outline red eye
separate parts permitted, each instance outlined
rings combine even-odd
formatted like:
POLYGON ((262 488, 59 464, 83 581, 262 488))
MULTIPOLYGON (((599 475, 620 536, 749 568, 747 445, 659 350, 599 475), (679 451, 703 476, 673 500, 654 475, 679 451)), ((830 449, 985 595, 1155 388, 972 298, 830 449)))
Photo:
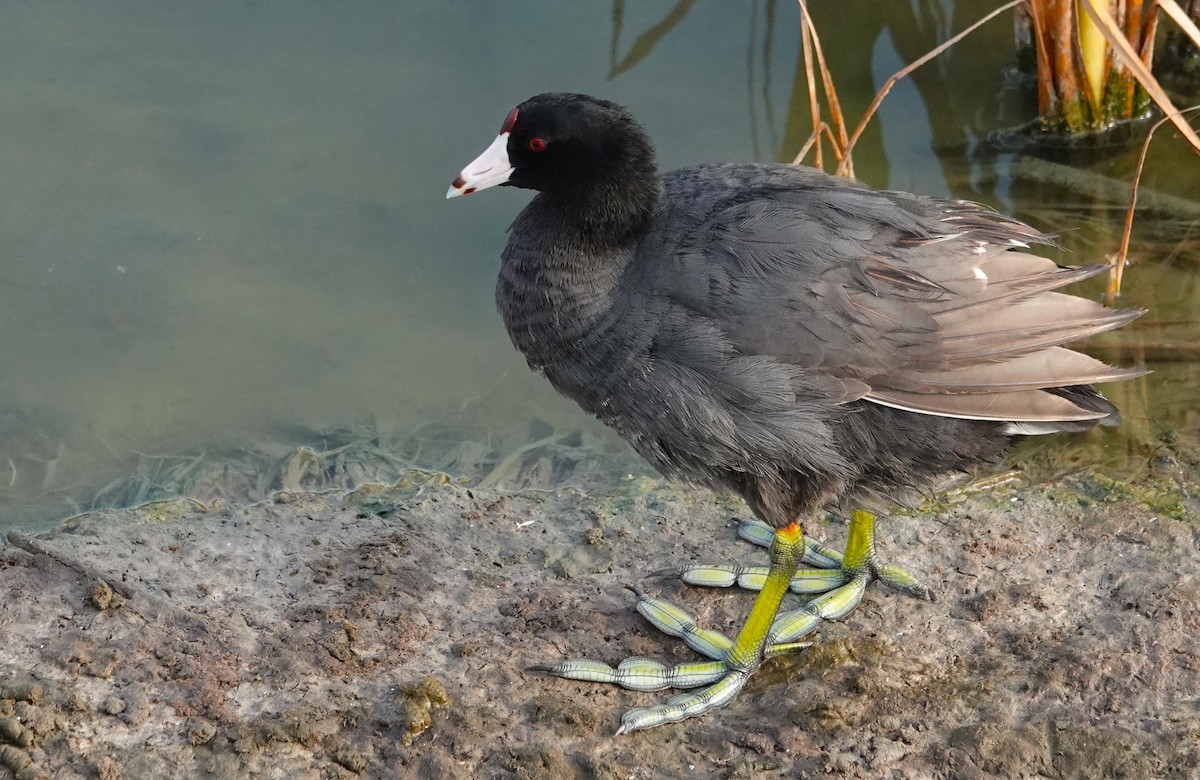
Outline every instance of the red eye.
POLYGON ((542 152, 546 147, 546 142, 541 138, 535 137, 528 140, 528 148, 534 152, 542 152))

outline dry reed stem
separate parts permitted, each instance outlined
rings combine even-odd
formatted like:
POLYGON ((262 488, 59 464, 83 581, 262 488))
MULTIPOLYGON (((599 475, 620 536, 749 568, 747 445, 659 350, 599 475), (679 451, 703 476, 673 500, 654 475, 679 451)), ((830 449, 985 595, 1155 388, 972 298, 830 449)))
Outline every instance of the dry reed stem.
POLYGON ((823 170, 821 163, 821 157, 819 141, 822 132, 827 134, 831 143, 833 143, 833 138, 828 126, 817 116, 817 129, 812 132, 797 154, 793 164, 797 164, 801 163, 816 143, 817 153, 815 157, 815 167, 823 170))
MULTIPOLYGON (((1144 10, 1142 0, 1127 0, 1124 4, 1124 29, 1125 37, 1132 43, 1140 42, 1142 49, 1143 61, 1150 65, 1145 59, 1145 42, 1142 36, 1144 24, 1144 10)), ((1132 117, 1134 112, 1134 101, 1136 89, 1135 80, 1129 79, 1124 86, 1123 104, 1122 109, 1124 115, 1132 117)))
MULTIPOLYGON (((1154 12, 1154 6, 1151 11, 1148 17, 1144 28, 1140 54, 1142 62, 1148 69, 1152 67, 1154 49, 1156 34, 1159 18, 1159 14, 1154 12)), ((1200 42, 1197 42, 1196 46, 1200 46, 1200 42)))
MULTIPOLYGON (((845 122, 832 76, 827 66, 817 30, 807 8, 805 0, 797 0, 802 14, 802 26, 806 26, 811 36, 812 46, 821 75, 823 89, 829 110, 831 133, 836 133, 837 142, 832 144, 832 152, 839 165, 839 172, 847 163, 844 151, 848 145, 845 122)), ((809 80, 812 84, 811 63, 806 60, 806 70, 809 74, 809 80)), ((852 172, 852 161, 848 164, 852 172)))
POLYGON ((806 14, 801 17, 801 36, 807 86, 813 132, 808 143, 803 147, 796 157, 797 162, 803 159, 807 154, 809 149, 815 144, 814 166, 824 171, 822 148, 820 141, 820 128, 827 127, 821 118, 821 111, 816 91, 815 76, 812 65, 812 34, 808 18, 806 14))
MULTIPOLYGON (((1142 147, 1132 184, 1132 192, 1127 210, 1120 248, 1114 260, 1113 268, 1109 271, 1108 282, 1105 298, 1109 306, 1114 303, 1119 295, 1124 270, 1127 264, 1127 258, 1137 201, 1140 181, 1151 140, 1158 129, 1168 121, 1175 121, 1175 117, 1165 116, 1154 124, 1147 134, 1142 147)), ((1180 115, 1200 111, 1200 105, 1183 110, 1180 115)))
POLYGON ((1053 94, 1051 88, 1053 77, 1052 65, 1048 53, 1050 48, 1047 44, 1045 36, 1045 19, 1039 2, 1028 2, 1027 7, 1032 20, 1032 32, 1035 41, 1034 48, 1037 64, 1038 108, 1039 115, 1044 115, 1049 111, 1053 94))

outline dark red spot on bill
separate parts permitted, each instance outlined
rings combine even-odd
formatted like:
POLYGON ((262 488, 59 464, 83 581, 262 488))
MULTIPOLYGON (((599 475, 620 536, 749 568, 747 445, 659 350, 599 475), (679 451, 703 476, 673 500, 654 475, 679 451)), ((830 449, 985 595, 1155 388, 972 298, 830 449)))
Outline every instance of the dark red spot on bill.
POLYGON ((452 187, 455 189, 460 189, 466 184, 466 180, 460 175, 452 182, 452 187))
POLYGON ((500 130, 500 134, 511 133, 518 116, 518 109, 514 108, 507 116, 500 130))

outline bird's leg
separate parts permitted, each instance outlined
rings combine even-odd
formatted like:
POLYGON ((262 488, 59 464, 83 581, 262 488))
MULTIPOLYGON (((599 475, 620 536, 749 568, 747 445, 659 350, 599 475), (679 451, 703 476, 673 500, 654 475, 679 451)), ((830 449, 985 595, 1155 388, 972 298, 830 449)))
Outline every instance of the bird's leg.
MULTIPOLYGON (((932 600, 932 592, 904 570, 892 565, 880 564, 876 558, 874 546, 874 515, 864 510, 855 510, 851 515, 850 526, 845 554, 839 553, 806 537, 802 562, 814 568, 802 568, 797 571, 790 585, 792 592, 800 594, 824 593, 846 585, 865 573, 868 579, 877 579, 893 589, 927 600, 932 600)), ((734 565, 690 566, 679 571, 682 579, 689 584, 713 587, 729 587, 735 585, 744 589, 759 590, 767 574, 766 567, 745 567, 734 565)), ((741 523, 738 536, 757 545, 767 547, 772 543, 774 529, 760 521, 752 520, 741 523)))
POLYGON ((803 635, 792 632, 781 642, 774 628, 779 607, 805 550, 804 537, 799 523, 794 522, 774 533, 770 548, 770 565, 750 614, 738 636, 732 641, 716 632, 699 629, 689 615, 674 606, 639 593, 638 610, 660 630, 683 639, 689 646, 714 660, 667 667, 657 662, 641 658, 628 659, 616 668, 592 660, 572 660, 532 669, 571 679, 614 683, 636 690, 656 690, 668 687, 696 687, 712 683, 703 690, 674 697, 664 704, 633 710, 625 714, 617 735, 698 716, 731 701, 742 688, 751 674, 766 658, 800 650, 808 644, 796 641, 803 635))

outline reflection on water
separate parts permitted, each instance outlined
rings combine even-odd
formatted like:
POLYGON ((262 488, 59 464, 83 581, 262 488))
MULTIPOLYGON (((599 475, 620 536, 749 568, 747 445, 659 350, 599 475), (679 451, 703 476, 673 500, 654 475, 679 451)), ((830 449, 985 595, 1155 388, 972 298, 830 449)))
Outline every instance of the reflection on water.
MULTIPOLYGON (((394 479, 405 466, 422 466, 503 485, 594 484, 643 468, 625 446, 526 370, 494 313, 491 290, 505 228, 528 196, 513 190, 446 204, 445 183, 485 143, 508 107, 539 91, 562 89, 603 95, 629 105, 657 139, 664 168, 715 160, 790 159, 811 131, 798 50, 798 12, 792 2, 633 4, 527 2, 521 8, 460 2, 433 4, 283 2, 78 2, 0 6, 0 182, 0 360, 0 526, 38 527, 90 506, 139 502, 188 491, 205 500, 263 495, 268 490, 394 479)), ((1023 93, 1008 86, 1012 31, 999 19, 895 90, 856 149, 856 172, 870 184, 977 199, 1063 232, 1069 262, 1100 260, 1114 245, 1120 210, 1097 194, 1020 177, 1020 159, 987 143, 990 133, 1024 123, 1032 109, 1023 93)), ((1110 390, 1126 411, 1126 426, 1075 440, 1039 440, 1018 451, 1018 461, 1049 472, 1092 460, 1135 474, 1178 460, 1178 436, 1195 437, 1200 246, 1195 217, 1161 212, 1140 221, 1137 262, 1126 277, 1127 301, 1153 313, 1096 346, 1118 362, 1146 361, 1154 375, 1110 390)), ((854 120, 886 77, 989 10, 986 2, 886 4, 854 0, 812 8, 847 115, 854 120)), ((1185 152, 1163 140, 1152 155, 1146 185, 1197 202, 1200 183, 1185 152)), ((1086 173, 1128 179, 1133 151, 1093 160, 1086 173)))

